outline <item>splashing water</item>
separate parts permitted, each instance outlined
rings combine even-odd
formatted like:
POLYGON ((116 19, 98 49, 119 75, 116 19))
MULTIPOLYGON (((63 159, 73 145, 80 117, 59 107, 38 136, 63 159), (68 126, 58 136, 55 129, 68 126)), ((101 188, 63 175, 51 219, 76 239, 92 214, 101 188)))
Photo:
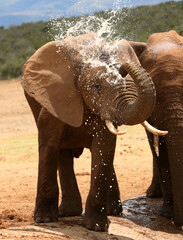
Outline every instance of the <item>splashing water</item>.
MULTIPOLYGON (((116 55, 117 43, 111 46, 108 41, 114 40, 118 40, 115 28, 113 26, 118 20, 120 9, 121 2, 125 7, 130 6, 131 0, 115 0, 113 3, 113 10, 109 11, 106 11, 104 15, 97 14, 86 16, 66 18, 54 18, 52 17, 49 23, 50 34, 55 41, 58 41, 66 39, 70 39, 72 44, 73 38, 69 36, 78 36, 82 34, 88 34, 92 32, 97 33, 91 39, 87 41, 87 45, 83 40, 77 41, 77 45, 80 44, 80 53, 84 62, 89 63, 94 67, 105 66, 107 70, 106 76, 112 74, 116 77, 108 79, 111 84, 115 84, 120 83, 123 79, 124 88, 126 88, 125 80, 121 76, 119 73, 119 68, 120 66, 118 62, 116 62, 116 55), (105 53, 109 53, 107 61, 101 59, 101 52, 105 53)), ((122 19, 119 20, 122 22, 122 19)))
MULTIPOLYGON (((77 36, 81 34, 86 34, 90 32, 97 32, 98 35, 104 37, 109 40, 114 40, 116 33, 113 27, 113 23, 114 25, 119 19, 122 24, 123 20, 122 18, 118 19, 119 17, 119 13, 122 13, 121 8, 122 4, 124 8, 128 8, 132 7, 132 3, 131 5, 132 0, 110 0, 113 1, 113 6, 112 10, 108 10, 102 13, 103 14, 98 13, 91 15, 84 15, 80 17, 61 18, 59 15, 53 16, 55 15, 52 16, 50 22, 49 21, 50 31, 51 29, 50 34, 54 39, 55 40, 62 40, 68 36, 72 35, 73 36, 77 36)), ((124 19, 126 14, 125 11, 122 15, 124 19)), ((88 7, 87 4, 87 0, 85 6, 83 6, 83 8, 88 7)))
POLYGON ((91 32, 96 32, 99 38, 100 36, 104 37, 107 39, 111 40, 112 36, 115 35, 114 28, 113 30, 113 25, 116 20, 116 17, 117 11, 113 10, 105 13, 108 14, 104 17, 95 15, 84 16, 78 17, 56 19, 52 17, 49 23, 50 27, 50 34, 54 39, 55 40, 62 40, 66 38, 68 36, 78 36, 81 34, 87 34, 91 32))

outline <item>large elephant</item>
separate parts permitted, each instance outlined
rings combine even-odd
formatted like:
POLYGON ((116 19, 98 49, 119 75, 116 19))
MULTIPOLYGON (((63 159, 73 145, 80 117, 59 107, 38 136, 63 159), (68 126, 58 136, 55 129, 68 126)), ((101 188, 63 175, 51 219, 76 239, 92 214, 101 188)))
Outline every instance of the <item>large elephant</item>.
POLYGON ((164 137, 160 137, 159 142, 157 137, 153 138, 152 134, 148 133, 148 137, 153 155, 153 164, 154 166, 152 183, 147 192, 148 196, 153 197, 160 196, 162 192, 164 202, 160 212, 165 216, 174 218, 175 225, 179 226, 183 226, 183 134, 183 56, 183 37, 174 31, 168 31, 170 32, 155 33, 150 36, 146 44, 138 42, 140 51, 138 53, 142 65, 150 75, 155 85, 157 94, 157 102, 154 110, 149 119, 150 122, 155 126, 159 128, 165 129, 170 133, 164 137))
POLYGON ((78 188, 73 168, 73 157, 78 157, 82 152, 83 148, 90 148, 92 156, 91 185, 87 201, 83 223, 87 228, 100 231, 106 230, 108 226, 107 214, 120 214, 122 210, 117 182, 113 166, 113 160, 116 142, 116 134, 121 134, 116 127, 125 124, 131 125, 141 123, 148 118, 154 108, 156 97, 154 85, 150 77, 142 67, 131 45, 125 40, 106 44, 102 38, 98 39, 95 33, 76 37, 69 37, 62 41, 50 42, 42 47, 27 61, 22 70, 22 84, 25 91, 25 95, 32 111, 38 128, 39 152, 39 168, 37 194, 34 218, 36 222, 45 222, 56 221, 59 216, 81 215, 82 210, 81 197, 78 188), (62 201, 58 210, 58 198, 57 167, 59 171, 62 193, 62 201), (124 81, 121 75, 125 76, 128 72, 133 80, 124 81))

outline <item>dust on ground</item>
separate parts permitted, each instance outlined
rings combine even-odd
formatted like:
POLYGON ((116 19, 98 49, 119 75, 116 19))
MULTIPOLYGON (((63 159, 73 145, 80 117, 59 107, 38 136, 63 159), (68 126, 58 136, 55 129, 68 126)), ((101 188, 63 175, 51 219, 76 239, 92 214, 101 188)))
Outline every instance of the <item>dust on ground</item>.
MULTIPOLYGON (((38 158, 37 147, 37 130, 28 105, 25 99, 21 85, 19 80, 0 81, 0 186, 0 239, 24 239, 28 240, 49 239, 66 239, 81 240, 85 239, 96 240, 128 240, 165 239, 176 240, 183 239, 183 233, 181 228, 175 227, 171 221, 159 216, 158 210, 162 202, 162 199, 146 199, 145 192, 150 183, 152 175, 152 157, 146 137, 144 129, 139 125, 131 127, 123 126, 122 129, 127 129, 127 134, 117 138, 118 139, 114 163, 116 172, 118 179, 124 211, 122 216, 118 217, 109 217, 111 223, 108 232, 98 232, 90 231, 82 226, 82 217, 77 217, 59 218, 58 223, 35 224, 33 220, 33 214, 36 194, 38 158)), ((84 208, 89 189, 90 181, 90 154, 88 150, 85 150, 81 157, 75 160, 75 170, 84 208)))

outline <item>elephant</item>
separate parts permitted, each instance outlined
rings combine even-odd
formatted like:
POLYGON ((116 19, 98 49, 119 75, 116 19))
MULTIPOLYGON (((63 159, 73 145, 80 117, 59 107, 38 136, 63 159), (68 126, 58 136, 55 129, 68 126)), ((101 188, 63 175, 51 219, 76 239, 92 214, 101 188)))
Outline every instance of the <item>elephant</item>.
MULTIPOLYGON (((116 215, 121 214, 122 210, 118 185, 113 165, 116 142, 116 136, 125 133, 116 129, 123 124, 131 125, 142 123, 148 127, 145 121, 150 115, 155 105, 156 97, 155 87, 150 77, 142 67, 134 50, 127 40, 123 40, 107 43, 103 38, 99 37, 94 33, 74 37, 70 36, 63 40, 48 42, 36 51, 27 61, 22 69, 22 84, 26 98, 32 111, 38 130, 39 156, 39 166, 36 203, 34 214, 34 219, 36 223, 57 221, 59 216, 76 216, 82 214, 82 203, 73 168, 73 158, 80 156, 84 148, 90 149, 92 161, 91 166, 91 179, 90 190, 87 198, 83 223, 86 228, 98 231, 107 231, 109 224, 107 215, 116 215), (58 198, 59 192, 57 180, 57 171, 58 169, 62 193, 62 201, 58 208, 58 198), (132 76, 131 81, 122 79, 128 74, 132 76)), ((152 129, 157 133, 157 129, 152 129)))
POLYGON ((151 35, 146 43, 138 43, 138 54, 140 62, 142 65, 150 75, 155 85, 157 96, 157 100, 155 108, 149 118, 149 122, 153 125, 159 128, 165 129, 169 132, 167 136, 153 137, 152 133, 147 133, 153 157, 153 175, 152 182, 147 192, 147 196, 152 197, 158 197, 163 196, 163 204, 160 211, 163 216, 174 219, 175 226, 183 226, 183 146, 183 139, 182 135, 183 131, 183 37, 179 35, 176 31, 172 30, 168 32, 155 33, 151 35))

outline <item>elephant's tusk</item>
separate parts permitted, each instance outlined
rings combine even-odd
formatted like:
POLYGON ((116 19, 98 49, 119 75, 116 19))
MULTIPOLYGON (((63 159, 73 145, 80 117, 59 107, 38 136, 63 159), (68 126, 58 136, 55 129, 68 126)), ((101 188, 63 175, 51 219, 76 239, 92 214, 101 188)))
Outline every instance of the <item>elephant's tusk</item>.
POLYGON ((161 136, 165 135, 169 132, 167 131, 162 131, 157 129, 152 126, 146 121, 143 121, 145 122, 141 123, 142 126, 150 132, 156 135, 160 135, 161 136))
POLYGON ((123 131, 123 132, 116 129, 112 122, 109 120, 105 120, 106 125, 108 129, 112 134, 117 135, 122 135, 126 133, 126 131, 123 131))
POLYGON ((154 147, 157 157, 159 157, 159 136, 157 135, 153 135, 154 143, 154 147))

